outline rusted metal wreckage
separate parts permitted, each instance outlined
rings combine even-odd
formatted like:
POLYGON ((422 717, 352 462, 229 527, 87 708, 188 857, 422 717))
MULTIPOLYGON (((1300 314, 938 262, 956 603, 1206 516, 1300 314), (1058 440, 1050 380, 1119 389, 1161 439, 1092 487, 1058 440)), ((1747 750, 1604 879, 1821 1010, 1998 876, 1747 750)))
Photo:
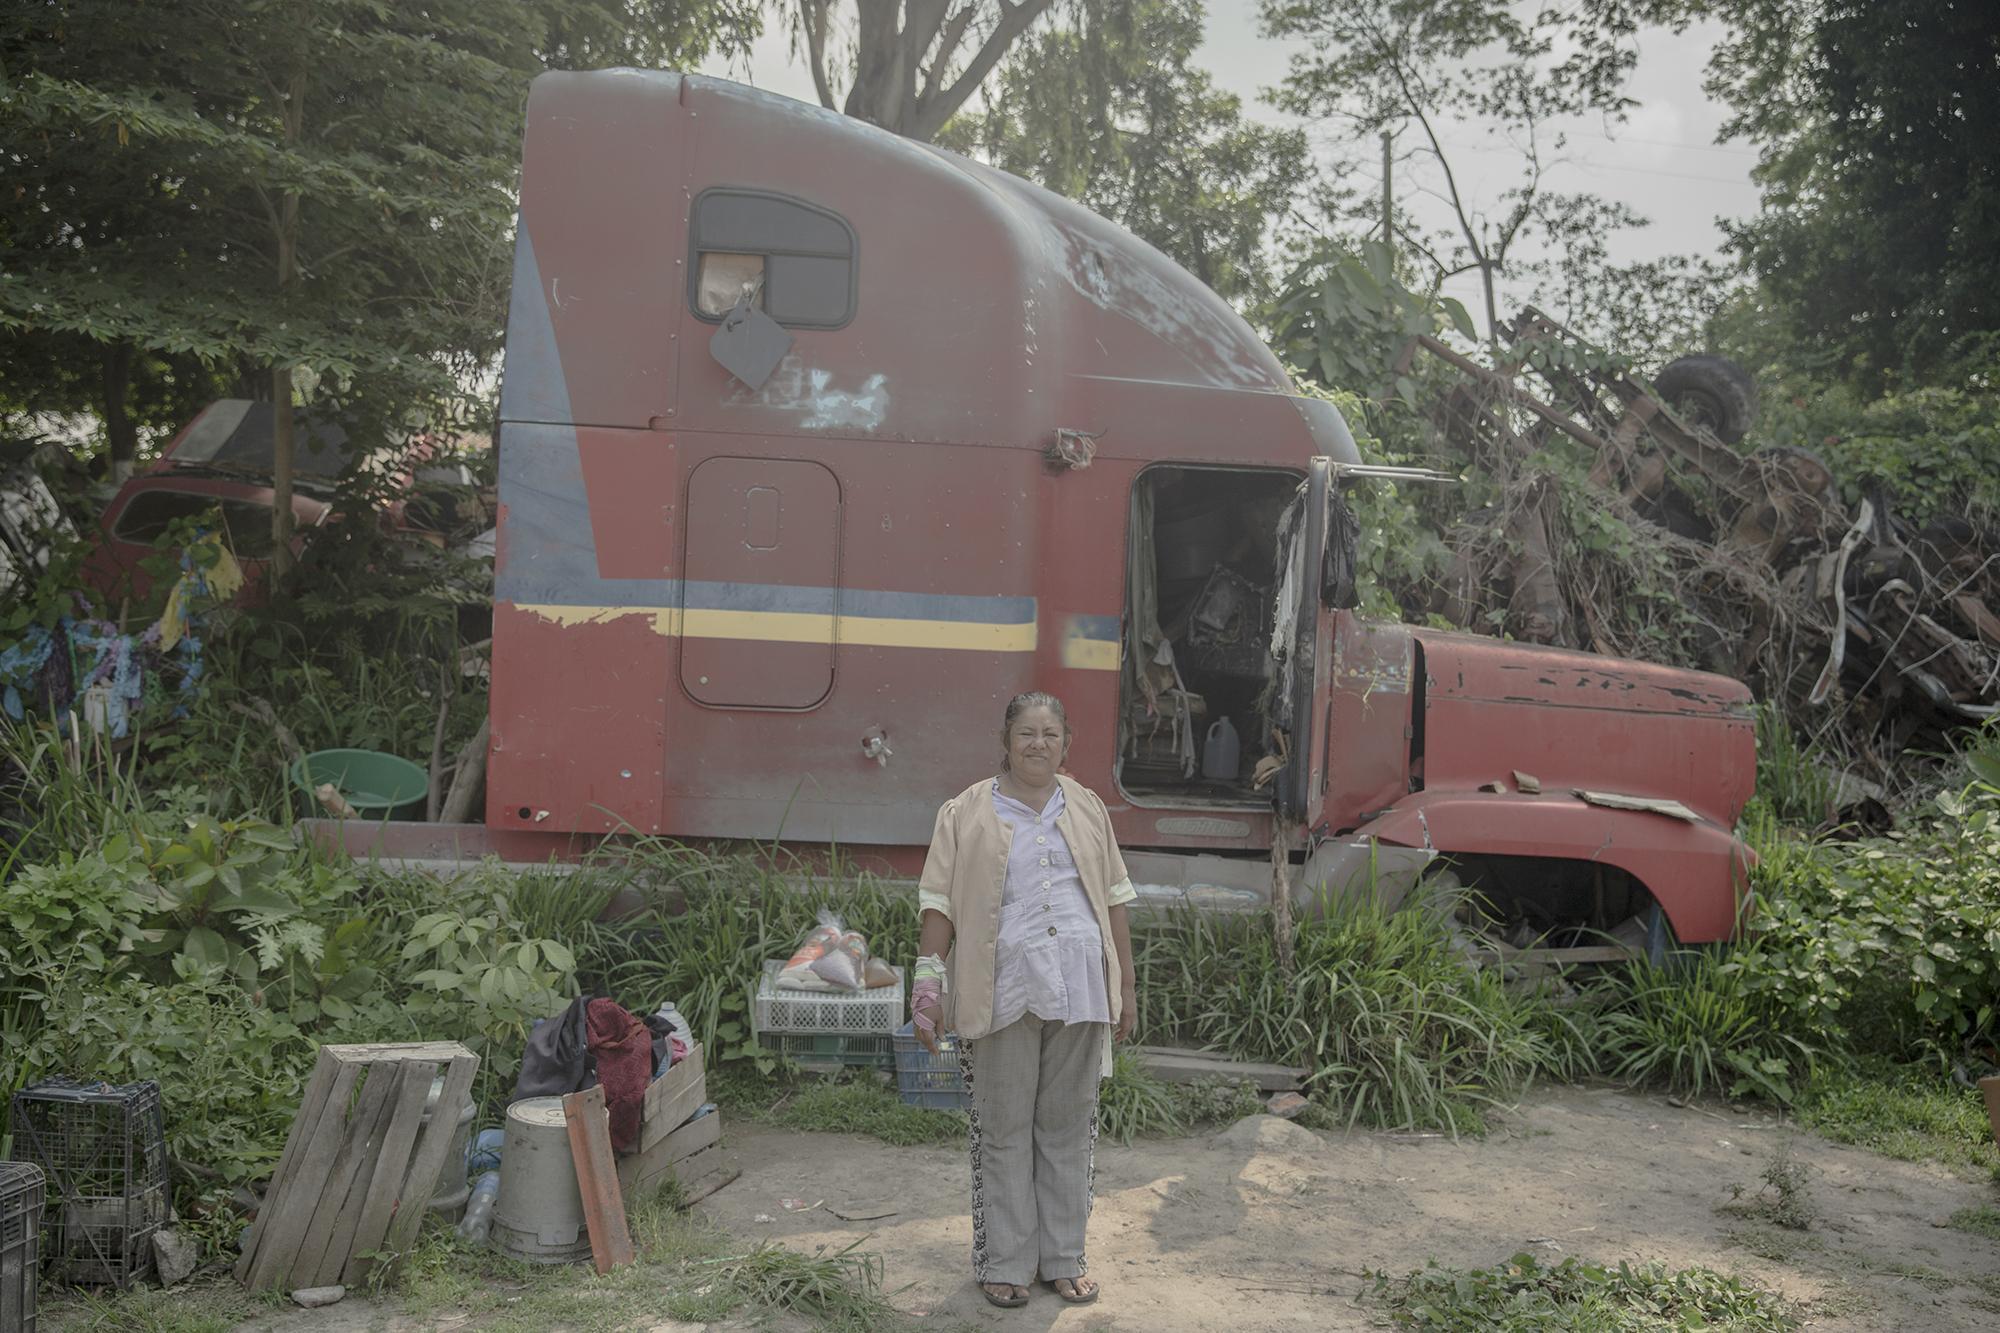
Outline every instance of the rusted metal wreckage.
POLYGON ((1430 417, 1452 452, 1514 485, 1513 502, 1496 515, 1469 516, 1452 543, 1458 556, 1440 612, 1460 625, 1500 619, 1522 640, 1616 653, 1631 646, 1585 580, 1558 578, 1554 481, 1519 468, 1556 433, 1585 447, 1596 501, 1649 537, 1705 626, 1701 664, 1754 685, 1839 744, 1849 760, 1885 779, 1906 747, 1943 750, 1953 729, 2000 715, 2000 552, 1964 519, 1940 519, 1920 528, 1898 519, 1878 488, 1849 508, 1824 461, 1802 448, 1736 449, 1755 411, 1755 385, 1721 357, 1683 357, 1649 383, 1628 374, 1548 316, 1529 306, 1508 326, 1501 372, 1482 366, 1430 337, 1412 339, 1397 368, 1407 374, 1421 351, 1448 365, 1457 377, 1430 405, 1430 417), (1521 387, 1524 374, 1542 382, 1540 398, 1521 387))
POLYGON ((1329 404, 1300 397, 1269 349, 1229 306, 1154 250, 1069 201, 950 153, 815 108, 717 80, 658 71, 542 75, 531 93, 501 410, 500 517, 485 825, 347 826, 340 834, 357 852, 543 859, 632 833, 826 852, 893 874, 919 869, 940 799, 993 768, 1001 704, 1029 687, 1060 694, 1077 728, 1067 768, 1103 796, 1147 901, 1265 900, 1272 847, 1296 847, 1293 893, 1404 892, 1440 857, 1480 885, 1517 931, 1643 926, 1702 942, 1732 933, 1748 854, 1731 832, 1754 781, 1751 693, 1725 677, 1358 618, 1351 610, 1354 530, 1340 488, 1368 484, 1346 424, 1329 404), (1225 718, 1242 742, 1234 762, 1205 763, 1203 738, 1225 718))

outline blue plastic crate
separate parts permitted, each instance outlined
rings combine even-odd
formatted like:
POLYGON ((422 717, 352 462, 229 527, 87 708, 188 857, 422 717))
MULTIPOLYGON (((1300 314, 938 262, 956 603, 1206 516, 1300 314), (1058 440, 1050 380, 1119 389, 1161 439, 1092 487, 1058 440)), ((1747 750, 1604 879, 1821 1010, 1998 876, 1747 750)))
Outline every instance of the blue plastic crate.
POLYGON ((970 1106, 970 1097, 958 1065, 958 1038, 946 1033, 939 1038, 939 1054, 933 1056, 914 1035, 913 1024, 906 1023, 893 1034, 897 1085, 902 1102, 926 1109, 966 1111, 970 1106))

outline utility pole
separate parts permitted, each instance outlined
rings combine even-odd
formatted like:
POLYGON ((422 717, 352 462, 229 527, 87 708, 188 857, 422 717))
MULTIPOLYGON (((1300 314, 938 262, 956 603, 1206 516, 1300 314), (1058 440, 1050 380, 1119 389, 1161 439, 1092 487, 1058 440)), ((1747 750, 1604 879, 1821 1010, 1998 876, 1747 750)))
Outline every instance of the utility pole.
POLYGON ((1381 213, 1384 243, 1393 250, 1392 189, 1392 137, 1389 130, 1384 129, 1381 134, 1382 156, 1381 213))

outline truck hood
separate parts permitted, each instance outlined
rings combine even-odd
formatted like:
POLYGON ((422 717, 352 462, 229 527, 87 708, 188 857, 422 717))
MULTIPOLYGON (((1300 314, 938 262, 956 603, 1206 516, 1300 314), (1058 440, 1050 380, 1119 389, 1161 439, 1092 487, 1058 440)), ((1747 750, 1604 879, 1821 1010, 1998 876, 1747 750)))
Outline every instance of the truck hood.
POLYGON ((1546 790, 1581 789, 1677 800, 1726 828, 1734 825, 1755 783, 1754 699, 1745 684, 1720 676, 1566 650, 1510 643, 1474 635, 1418 630, 1424 690, 1423 773, 1425 788, 1474 790, 1496 781, 1512 789, 1516 771, 1531 776, 1546 790))

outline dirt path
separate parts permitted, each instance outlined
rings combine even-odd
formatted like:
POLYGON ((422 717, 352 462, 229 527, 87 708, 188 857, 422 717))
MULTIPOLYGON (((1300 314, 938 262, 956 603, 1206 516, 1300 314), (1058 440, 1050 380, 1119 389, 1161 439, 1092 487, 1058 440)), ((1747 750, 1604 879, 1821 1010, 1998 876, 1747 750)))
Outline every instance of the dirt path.
POLYGON ((1777 1141, 1792 1132, 1772 1121, 1607 1089, 1560 1089, 1535 1095, 1481 1142, 1370 1133, 1321 1135, 1263 1116, 1205 1138, 1100 1147, 1090 1257, 1105 1294, 1096 1307, 1068 1309, 1042 1291, 1025 1311, 990 1310, 969 1285, 968 1165, 957 1149, 895 1149, 871 1140, 737 1126, 731 1138, 744 1175, 701 1206, 731 1232, 809 1250, 868 1237, 864 1247, 882 1253, 897 1306, 947 1324, 966 1322, 1010 1328, 1197 1330, 1363 1329, 1372 1325, 1352 1302, 1361 1269, 1411 1270, 1431 1259, 1456 1267, 1486 1266, 1528 1249, 1553 1262, 1567 1255, 1704 1265, 1734 1273, 1804 1303, 1814 1329, 1986 1331, 2000 1326, 2000 1255, 1991 1241, 1943 1225, 1956 1209, 1994 1202, 1994 1188, 1799 1135, 1793 1153, 1817 1171, 1810 1189, 1819 1220, 1804 1234, 1718 1212, 1738 1183, 1752 1193, 1777 1141), (893 1218, 845 1223, 823 1210, 785 1212, 783 1198, 839 1204, 880 1200, 899 1209, 893 1218))
MULTIPOLYGON (((1770 1119, 1607 1089, 1562 1088, 1536 1094, 1480 1141, 1364 1132, 1321 1135, 1263 1115, 1203 1138, 1099 1146, 1090 1264, 1105 1290, 1097 1306, 1069 1309, 1041 1289, 1026 1310, 996 1311, 980 1300, 969 1279, 968 1164, 958 1148, 901 1149, 853 1136, 797 1133, 735 1122, 726 1143, 743 1175, 699 1206, 738 1239, 770 1239, 806 1252, 853 1243, 881 1255, 894 1303, 929 1327, 942 1329, 1179 1331, 1348 1330, 1376 1327, 1354 1299, 1364 1268, 1400 1274, 1432 1260, 1458 1268, 1489 1266, 1526 1249, 1553 1263, 1566 1256, 1703 1265, 1738 1275, 1800 1303, 1814 1330, 1977 1333, 2000 1327, 2000 1246, 1944 1224, 1955 1211, 2000 1200, 1995 1187, 1798 1135, 1770 1119), (1755 1195, 1760 1171, 1782 1139, 1815 1173, 1809 1190, 1817 1221, 1803 1234, 1723 1211, 1736 1184, 1755 1195), (894 1216, 845 1222, 823 1208, 787 1212, 785 1198, 840 1207, 874 1202, 894 1216)), ((410 1333, 419 1328, 477 1329, 479 1319, 416 1320, 364 1301, 325 1310, 292 1312, 242 1326, 279 1333, 410 1333)), ((661 1323, 660 1330, 692 1333, 701 1326, 661 1323)))

